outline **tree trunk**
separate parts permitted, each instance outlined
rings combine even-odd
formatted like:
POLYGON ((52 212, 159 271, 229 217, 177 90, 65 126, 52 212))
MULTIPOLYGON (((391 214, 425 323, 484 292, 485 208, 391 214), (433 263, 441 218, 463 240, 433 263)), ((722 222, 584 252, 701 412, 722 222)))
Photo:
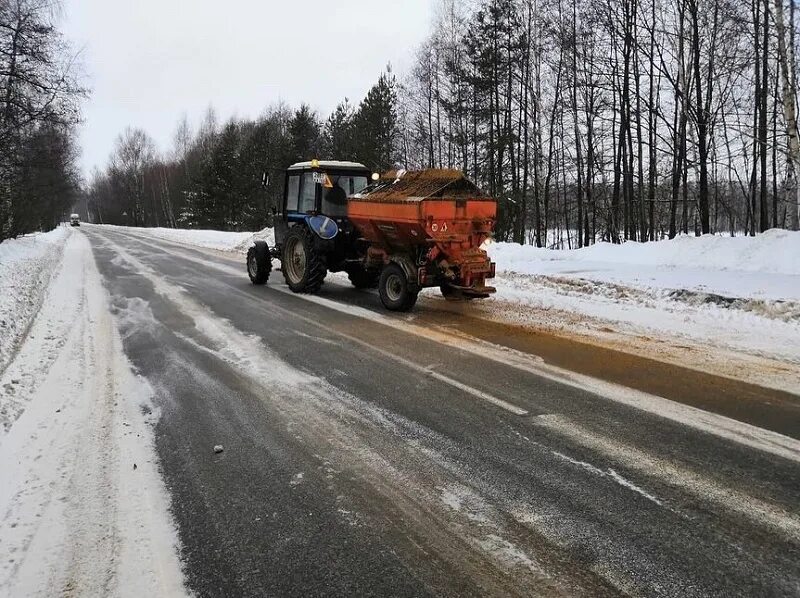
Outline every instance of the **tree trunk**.
MULTIPOLYGON (((783 0, 775 0, 775 21, 777 30, 778 52, 782 83, 782 97, 783 109, 789 141, 789 154, 790 164, 793 168, 793 180, 796 194, 794 204, 790 210, 791 214, 791 228, 797 231, 800 227, 800 186, 798 178, 800 174, 800 137, 798 133, 796 98, 797 98, 797 89, 795 76, 794 51, 790 60, 787 50, 783 5, 783 0)), ((789 25, 794 29, 794 21, 793 17, 789 25)), ((792 7, 791 16, 794 12, 792 7)))
POLYGON ((697 0, 692 0, 689 5, 692 18, 692 50, 695 74, 696 114, 698 141, 699 184, 698 189, 698 204, 700 215, 701 234, 708 234, 710 230, 709 205, 708 160, 708 122, 709 114, 703 99, 703 82, 700 59, 700 53, 701 49, 697 0))
POLYGON ((583 239, 582 230, 584 215, 583 217, 582 156, 578 115, 578 102, 577 97, 578 77, 577 54, 578 50, 577 27, 577 0, 573 0, 572 6, 573 10, 572 19, 572 68, 573 72, 572 89, 572 98, 573 120, 575 143, 576 169, 577 226, 577 243, 579 248, 583 246, 583 239))
POLYGON ((767 192, 768 160, 767 135, 768 109, 767 102, 769 86, 768 76, 769 42, 769 0, 764 0, 763 39, 761 57, 761 83, 760 87, 761 93, 759 100, 759 122, 758 139, 760 154, 759 231, 763 232, 768 229, 768 201, 767 192))

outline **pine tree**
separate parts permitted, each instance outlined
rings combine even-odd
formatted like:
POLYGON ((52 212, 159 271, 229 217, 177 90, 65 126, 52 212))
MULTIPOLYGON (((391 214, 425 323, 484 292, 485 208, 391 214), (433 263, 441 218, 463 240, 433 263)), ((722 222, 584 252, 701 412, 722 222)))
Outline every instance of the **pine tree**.
POLYGON ((354 123, 357 153, 359 160, 372 169, 382 171, 393 167, 395 163, 396 149, 396 141, 398 137, 397 120, 397 98, 396 81, 391 72, 391 68, 387 68, 386 72, 381 75, 377 83, 371 88, 362 102, 354 118, 354 123))
POLYGON ((215 228, 222 230, 236 229, 240 224, 240 206, 241 198, 237 188, 239 137, 239 125, 231 120, 223 129, 214 148, 209 165, 210 170, 208 174, 210 209, 208 213, 209 223, 215 228))
POLYGON ((308 160, 319 156, 321 147, 321 127, 316 114, 307 104, 302 104, 289 122, 288 129, 289 129, 291 162, 308 160))
POLYGON ((324 131, 324 153, 328 158, 338 160, 360 160, 357 152, 354 123, 355 112, 346 97, 343 103, 338 104, 334 111, 329 117, 325 124, 324 131))

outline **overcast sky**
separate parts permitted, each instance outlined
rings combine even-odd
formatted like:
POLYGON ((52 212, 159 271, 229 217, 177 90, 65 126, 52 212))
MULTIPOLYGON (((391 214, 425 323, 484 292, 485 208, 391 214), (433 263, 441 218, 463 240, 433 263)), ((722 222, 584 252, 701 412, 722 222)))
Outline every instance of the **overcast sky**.
POLYGON ((128 125, 144 128, 155 138, 160 150, 169 150, 177 121, 185 112, 193 125, 198 122, 211 103, 222 121, 234 115, 253 118, 279 99, 295 107, 305 100, 325 117, 345 96, 358 103, 389 61, 398 75, 408 69, 413 51, 429 32, 433 0, 380 1, 376 0, 304 0, 293 2, 248 0, 65 0, 63 29, 67 37, 80 49, 91 96, 84 106, 84 121, 81 133, 83 171, 105 164, 117 134, 128 125))

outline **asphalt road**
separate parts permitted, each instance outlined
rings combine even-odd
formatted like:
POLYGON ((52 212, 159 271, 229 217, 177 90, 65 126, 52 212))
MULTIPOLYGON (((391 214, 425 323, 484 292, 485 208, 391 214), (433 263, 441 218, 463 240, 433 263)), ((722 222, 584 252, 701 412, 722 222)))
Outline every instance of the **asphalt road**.
POLYGON ((411 315, 384 313, 375 295, 328 282, 316 299, 290 294, 277 270, 266 287, 252 287, 239 260, 106 228, 83 226, 111 299, 129 360, 154 389, 160 416, 155 438, 178 529, 188 586, 199 596, 604 596, 800 596, 800 451, 797 397, 597 352, 602 372, 588 347, 555 350, 550 340, 538 339, 545 354, 537 356, 535 339, 421 304, 411 315), (608 384, 587 378, 603 374, 608 384), (577 355, 572 374, 568 355, 577 355), (638 366, 647 376, 630 374, 638 366))

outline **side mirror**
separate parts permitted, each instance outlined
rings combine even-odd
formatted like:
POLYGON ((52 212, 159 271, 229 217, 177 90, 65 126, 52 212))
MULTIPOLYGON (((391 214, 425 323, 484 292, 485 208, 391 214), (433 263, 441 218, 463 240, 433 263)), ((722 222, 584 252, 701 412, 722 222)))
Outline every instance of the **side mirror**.
POLYGON ((262 178, 261 183, 263 187, 268 187, 270 183, 270 176, 266 171, 262 173, 262 178))

